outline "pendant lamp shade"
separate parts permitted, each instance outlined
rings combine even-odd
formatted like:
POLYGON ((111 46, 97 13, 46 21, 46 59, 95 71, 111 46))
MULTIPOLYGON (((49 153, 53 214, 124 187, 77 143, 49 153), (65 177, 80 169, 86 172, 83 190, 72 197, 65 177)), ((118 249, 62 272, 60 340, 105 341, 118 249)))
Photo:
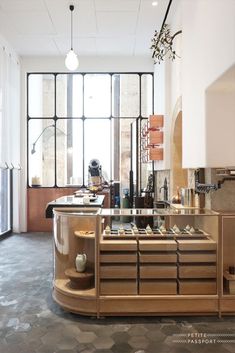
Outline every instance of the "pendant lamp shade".
POLYGON ((79 65, 79 61, 77 56, 73 50, 72 48, 67 54, 66 57, 65 62, 65 66, 66 66, 68 70, 73 71, 77 69, 79 65))
POLYGON ((77 69, 79 65, 79 61, 78 58, 73 49, 73 17, 74 5, 70 5, 69 8, 71 12, 71 48, 69 52, 67 54, 65 60, 65 66, 66 66, 68 70, 73 71, 77 69))

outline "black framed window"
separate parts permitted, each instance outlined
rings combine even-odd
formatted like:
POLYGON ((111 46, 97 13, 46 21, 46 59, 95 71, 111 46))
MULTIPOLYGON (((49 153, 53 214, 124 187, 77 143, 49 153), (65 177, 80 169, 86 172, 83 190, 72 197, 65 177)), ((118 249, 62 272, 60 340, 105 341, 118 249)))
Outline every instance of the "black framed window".
POLYGON ((120 169, 128 169, 130 165, 130 125, 135 119, 148 116, 153 113, 153 73, 27 73, 27 120, 28 142, 28 186, 56 187, 79 186, 88 185, 88 166, 91 159, 99 159, 105 179, 123 180, 123 186, 127 185, 128 172, 121 173, 120 169))

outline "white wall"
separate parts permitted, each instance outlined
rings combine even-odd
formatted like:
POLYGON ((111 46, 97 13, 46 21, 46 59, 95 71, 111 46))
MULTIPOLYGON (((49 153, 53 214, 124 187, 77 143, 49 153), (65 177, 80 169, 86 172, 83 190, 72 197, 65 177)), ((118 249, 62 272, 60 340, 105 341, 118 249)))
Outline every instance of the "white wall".
MULTIPOLYGON (((118 57, 107 56, 103 57, 99 56, 97 57, 79 57, 79 67, 77 72, 153 72, 153 63, 151 58, 147 57, 130 57, 126 56, 118 57)), ((69 72, 66 68, 64 62, 65 57, 35 57, 22 57, 22 73, 27 72, 69 72)))
MULTIPOLYGON (((178 109, 181 109, 181 105, 179 105, 179 100, 182 94, 181 59, 182 61, 182 34, 179 34, 175 37, 173 46, 178 56, 174 61, 166 57, 160 64, 156 63, 154 69, 154 91, 155 89, 154 98, 154 114, 164 114, 164 160, 162 161, 155 162, 155 170, 165 170, 171 168, 171 139, 172 127, 174 123, 174 120, 178 114, 178 109)), ((170 25, 170 30, 172 35, 182 29, 182 23, 180 1, 173 2, 166 22, 170 25)))
MULTIPOLYGON (((183 33, 182 40, 182 72, 183 84, 182 88, 183 98, 183 166, 189 168, 212 166, 218 166, 219 160, 213 159, 213 163, 208 159, 211 154, 206 153, 207 149, 214 145, 214 140, 213 133, 207 135, 207 129, 213 129, 213 121, 208 126, 206 111, 206 91, 209 86, 230 67, 235 63, 235 0, 200 0, 194 1, 182 0, 182 26, 183 33)), ((232 128, 227 124, 220 127, 228 131, 232 128)), ((223 153, 226 154, 226 148, 222 143, 220 148, 224 149, 223 153)), ((234 155, 234 166, 235 164, 235 153, 234 155)))
POLYGON ((207 89, 206 94, 206 140, 211 142, 206 144, 206 165, 209 167, 226 167, 235 165, 235 157, 234 155, 235 149, 235 79, 235 64, 232 69, 228 70, 224 75, 207 89))

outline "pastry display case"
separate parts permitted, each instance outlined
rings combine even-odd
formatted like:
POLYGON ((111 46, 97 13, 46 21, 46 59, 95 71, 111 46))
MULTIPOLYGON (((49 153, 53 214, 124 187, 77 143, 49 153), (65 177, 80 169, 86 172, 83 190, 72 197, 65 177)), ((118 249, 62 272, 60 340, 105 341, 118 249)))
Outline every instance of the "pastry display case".
POLYGON ((221 258, 222 262, 221 271, 221 298, 222 296, 220 307, 222 314, 235 313, 235 232, 234 234, 235 226, 235 214, 229 213, 222 215, 221 222, 221 258))
POLYGON ((219 314, 219 278, 220 272, 218 268, 219 215, 215 212, 196 209, 93 209, 84 209, 80 210, 68 209, 54 209, 55 263, 55 271, 53 297, 61 306, 68 310, 84 314, 105 315, 132 315, 219 314), (85 270, 79 272, 85 263, 85 270), (124 223, 127 218, 130 222, 124 223))
POLYGON ((93 208, 54 208, 54 274, 53 297, 61 306, 71 311, 86 314, 97 312, 97 254, 96 256, 97 247, 96 242, 98 238, 100 224, 98 215, 101 209, 93 208))

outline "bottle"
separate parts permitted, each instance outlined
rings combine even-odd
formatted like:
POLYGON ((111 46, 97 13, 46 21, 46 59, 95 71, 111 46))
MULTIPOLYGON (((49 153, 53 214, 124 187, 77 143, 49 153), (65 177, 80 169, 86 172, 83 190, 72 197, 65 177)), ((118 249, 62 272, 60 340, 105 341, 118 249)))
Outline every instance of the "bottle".
MULTIPOLYGON (((122 200, 122 207, 123 209, 127 209, 130 208, 129 189, 128 191, 128 189, 124 189, 123 192, 124 194, 122 200)), ((126 223, 130 222, 131 221, 129 216, 122 216, 121 218, 121 222, 126 223)))

